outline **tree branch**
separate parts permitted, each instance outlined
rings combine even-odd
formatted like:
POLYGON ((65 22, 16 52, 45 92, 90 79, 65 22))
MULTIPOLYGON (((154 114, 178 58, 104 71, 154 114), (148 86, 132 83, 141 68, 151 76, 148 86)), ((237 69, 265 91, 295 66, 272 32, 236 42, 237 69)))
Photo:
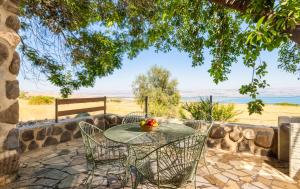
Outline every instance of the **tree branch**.
MULTIPOLYGON (((245 12, 247 8, 250 3, 251 0, 209 0, 212 2, 218 4, 227 8, 233 9, 241 12, 245 12)), ((299 45, 300 45, 300 22, 299 25, 296 26, 296 29, 287 32, 290 34, 291 34, 290 39, 299 45)))

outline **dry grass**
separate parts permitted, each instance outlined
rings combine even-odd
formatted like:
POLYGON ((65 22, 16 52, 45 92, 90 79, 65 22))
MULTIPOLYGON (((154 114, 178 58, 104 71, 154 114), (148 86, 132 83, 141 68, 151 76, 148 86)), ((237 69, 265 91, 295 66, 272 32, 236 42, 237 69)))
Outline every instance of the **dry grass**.
MULTIPOLYGON (((278 116, 300 116, 300 106, 292 106, 270 105, 266 105, 264 111, 261 115, 253 115, 249 116, 247 109, 247 104, 236 104, 236 110, 241 113, 236 117, 236 122, 248 124, 267 125, 277 125, 278 116)), ((54 119, 54 104, 48 105, 29 105, 27 100, 20 100, 20 121, 38 120, 47 119, 54 119)), ((140 111, 142 109, 134 101, 121 99, 123 100, 108 100, 107 105, 108 109, 107 110, 108 113, 115 113, 120 115, 124 115, 130 112, 136 111, 140 111)), ((94 103, 90 104, 85 103, 85 104, 68 105, 67 107, 61 107, 61 110, 73 108, 73 109, 89 107, 99 106, 103 105, 101 103, 97 104, 94 103)))

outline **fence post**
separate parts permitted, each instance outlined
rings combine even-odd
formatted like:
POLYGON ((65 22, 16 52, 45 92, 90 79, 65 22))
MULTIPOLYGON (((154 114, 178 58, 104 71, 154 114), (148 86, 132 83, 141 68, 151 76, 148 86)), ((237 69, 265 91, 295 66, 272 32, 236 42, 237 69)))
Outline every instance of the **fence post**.
POLYGON ((104 114, 106 114, 106 106, 107 108, 106 104, 107 98, 108 97, 104 96, 104 114))
POLYGON ((147 119, 148 115, 148 96, 146 96, 145 99, 145 114, 147 115, 145 115, 147 119))
POLYGON ((212 121, 213 119, 212 115, 213 117, 213 97, 211 94, 209 98, 210 102, 210 119, 209 117, 210 120, 208 121, 212 121))
POLYGON ((55 99, 55 121, 57 124, 58 120, 58 101, 59 100, 55 99))

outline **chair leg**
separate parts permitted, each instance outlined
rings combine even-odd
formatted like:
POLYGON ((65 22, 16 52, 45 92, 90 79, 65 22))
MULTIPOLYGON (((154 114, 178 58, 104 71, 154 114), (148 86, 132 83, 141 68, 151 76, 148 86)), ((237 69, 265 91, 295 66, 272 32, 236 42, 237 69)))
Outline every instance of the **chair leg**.
POLYGON ((91 171, 90 172, 88 175, 86 182, 84 183, 87 187, 85 188, 90 189, 91 188, 94 175, 94 169, 91 171))
POLYGON ((139 177, 138 172, 135 167, 131 166, 130 168, 130 172, 132 185, 132 189, 137 189, 139 182, 139 177))
POLYGON ((211 174, 211 173, 209 169, 208 168, 206 158, 204 156, 204 164, 209 174, 210 176, 211 174))

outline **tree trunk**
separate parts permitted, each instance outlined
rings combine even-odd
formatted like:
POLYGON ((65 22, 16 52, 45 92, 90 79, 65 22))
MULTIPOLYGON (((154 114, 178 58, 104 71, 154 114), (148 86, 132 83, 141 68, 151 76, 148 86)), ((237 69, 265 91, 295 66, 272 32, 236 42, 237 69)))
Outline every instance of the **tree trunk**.
MULTIPOLYGON (((228 8, 230 8, 239 11, 244 12, 249 4, 251 0, 209 0, 212 2, 228 8)), ((300 24, 295 28, 297 29, 287 32, 291 34, 291 35, 290 39, 292 40, 299 45, 300 45, 300 24)))
POLYGON ((19 107, 18 103, 19 89, 19 84, 16 78, 18 74, 20 66, 20 59, 18 53, 14 51, 20 40, 17 32, 20 27, 20 23, 18 19, 18 0, 0 0, 0 76, 0 185, 3 185, 15 179, 16 177, 19 166, 18 139, 18 133, 16 129, 16 125, 19 120, 19 107))

